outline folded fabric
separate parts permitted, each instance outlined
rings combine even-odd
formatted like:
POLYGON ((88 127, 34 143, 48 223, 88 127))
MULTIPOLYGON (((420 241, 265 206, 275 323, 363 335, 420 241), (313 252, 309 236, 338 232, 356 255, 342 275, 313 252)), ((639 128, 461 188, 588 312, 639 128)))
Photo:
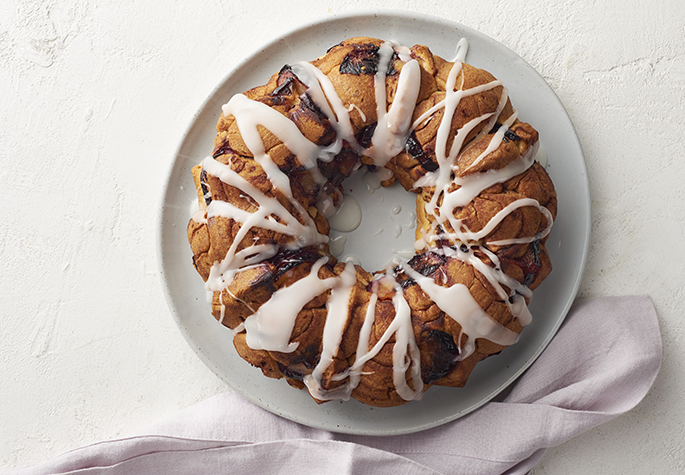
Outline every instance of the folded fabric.
POLYGON ((558 445, 635 407, 648 392, 659 370, 661 359, 661 339, 655 310, 647 295, 599 299, 578 303, 572 309, 558 333, 540 357, 519 379, 503 401, 489 403, 471 414, 436 428, 412 434, 388 437, 355 436, 335 433, 303 426, 265 411, 232 392, 215 396, 146 429, 144 435, 97 444, 79 449, 35 466, 7 472, 14 475, 55 474, 207 474, 220 473, 243 474, 289 474, 293 473, 340 474, 523 474, 529 471, 549 447, 558 445))

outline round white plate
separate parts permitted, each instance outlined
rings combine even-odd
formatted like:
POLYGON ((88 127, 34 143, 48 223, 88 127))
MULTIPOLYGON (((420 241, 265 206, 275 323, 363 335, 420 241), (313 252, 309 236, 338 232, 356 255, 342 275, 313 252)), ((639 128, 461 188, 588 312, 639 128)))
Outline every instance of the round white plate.
MULTIPOLYGON (((338 432, 371 435, 393 435, 420 431, 454 420, 476 409, 500 393, 529 367, 550 341, 563 321, 576 295, 586 260, 590 231, 590 210, 589 187, 582 151, 572 124, 561 103, 543 78, 518 56, 497 42, 473 30, 450 21, 403 12, 386 12, 337 15, 299 28, 265 46, 235 68, 211 94, 194 117, 173 158, 159 213, 158 252, 164 290, 172 314, 185 338, 201 359, 232 388, 263 408, 289 419, 309 426, 338 432), (531 309, 535 321, 524 330, 519 343, 477 365, 465 388, 430 388, 422 399, 396 408, 374 408, 352 401, 334 401, 319 406, 304 392, 289 387, 285 381, 268 379, 236 355, 230 332, 219 326, 210 313, 202 281, 193 268, 185 230, 196 200, 190 169, 211 152, 221 106, 234 94, 264 83, 285 64, 303 60, 313 60, 342 40, 353 36, 371 36, 408 45, 425 44, 436 54, 447 59, 454 58, 457 42, 463 37, 469 40, 468 63, 489 71, 506 85, 521 120, 529 122, 540 131, 541 143, 548 155, 547 167, 558 192, 558 217, 547 244, 555 270, 535 293, 531 309)), ((391 248, 381 235, 368 240, 367 246, 374 246, 383 255, 391 248)), ((349 243, 348 252, 354 252, 353 244, 349 243)))

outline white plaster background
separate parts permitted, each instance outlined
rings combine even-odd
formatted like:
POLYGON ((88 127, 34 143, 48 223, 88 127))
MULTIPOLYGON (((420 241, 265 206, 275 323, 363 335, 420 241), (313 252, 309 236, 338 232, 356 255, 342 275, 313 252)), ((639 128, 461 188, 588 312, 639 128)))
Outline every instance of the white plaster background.
MULTIPOLYGON (((170 317, 161 290, 155 256, 155 223, 158 200, 173 152, 195 110, 233 64, 261 44, 312 18, 368 7, 369 1, 166 1, 3 0, 0 11, 0 281, 0 469, 28 465, 83 445, 124 435, 226 388, 192 353, 170 317)), ((566 106, 584 149, 592 191, 593 231, 589 260, 579 298, 647 292, 656 304, 664 339, 664 365, 652 391, 635 410, 547 452, 533 474, 622 473, 682 473, 685 469, 685 365, 685 326, 683 318, 685 255, 685 159, 685 11, 678 0, 648 2, 636 0, 495 1, 375 0, 374 6, 427 13, 457 21, 487 34, 517 52, 544 76, 566 106)))

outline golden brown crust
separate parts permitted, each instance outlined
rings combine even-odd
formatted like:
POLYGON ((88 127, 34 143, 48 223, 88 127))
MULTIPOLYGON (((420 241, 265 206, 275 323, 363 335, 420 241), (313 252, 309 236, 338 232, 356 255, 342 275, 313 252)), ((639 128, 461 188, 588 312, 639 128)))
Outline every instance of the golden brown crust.
MULTIPOLYGON (((321 386, 329 391, 345 384, 333 375, 345 373, 356 361, 357 344, 372 293, 378 297, 368 348, 383 340, 397 313, 392 298, 400 291, 410 308, 413 336, 420 351, 421 377, 424 385, 463 386, 477 362, 502 350, 504 346, 482 338, 475 340, 475 351, 466 358, 458 358, 468 339, 460 324, 444 312, 399 265, 391 272, 401 291, 357 266, 341 345, 321 377, 321 386)), ((212 313, 224 326, 240 330, 240 326, 277 292, 309 276, 316 261, 326 256, 329 261, 318 270, 320 279, 343 275, 346 266, 332 258, 325 243, 292 250, 296 238, 256 224, 236 243, 242 224, 238 219, 216 216, 205 219, 191 219, 187 229, 195 268, 206 281, 214 264, 222 261, 234 244, 237 252, 255 245, 275 245, 280 249, 276 256, 237 272, 224 290, 213 292, 212 313)), ((266 153, 289 178, 295 205, 275 187, 244 141, 234 116, 221 114, 212 156, 270 199, 275 199, 304 226, 310 218, 320 234, 329 234, 328 222, 315 205, 321 196, 335 195, 341 184, 361 163, 374 164, 370 157, 361 156, 349 142, 330 162, 318 161, 322 181, 318 182, 279 139, 265 127, 258 128, 266 153)), ((526 243, 496 245, 491 242, 536 236, 548 227, 547 216, 534 206, 524 206, 509 213, 483 241, 469 243, 468 251, 487 266, 495 266, 490 256, 495 254, 504 273, 533 290, 552 270, 544 245, 546 236, 526 243)), ((362 146, 378 120, 374 90, 373 62, 365 62, 383 42, 372 38, 352 38, 332 47, 326 54, 312 62, 331 82, 350 116, 356 139, 362 146)), ((304 388, 303 381, 319 361, 330 289, 312 298, 297 314, 290 342, 299 344, 292 353, 251 349, 242 331, 235 334, 234 343, 239 355, 270 378, 285 378, 292 387, 304 388)), ((404 149, 385 165, 394 175, 384 185, 396 180, 407 190, 417 193, 417 239, 436 229, 435 217, 424 210, 436 192, 434 187, 415 188, 415 182, 436 169, 437 131, 445 109, 439 108, 418 123, 404 149)), ((334 125, 310 99, 305 84, 286 66, 266 83, 243 93, 247 98, 263 103, 290 120, 310 142, 327 147, 337 139, 334 125)), ((516 334, 524 329, 492 282, 472 265, 453 256, 441 255, 427 248, 407 264, 442 287, 465 286, 479 306, 495 321, 516 334)), ((534 199, 556 216, 556 193, 547 173, 538 163, 517 176, 487 188, 467 205, 450 211, 471 232, 479 232, 503 208, 521 198, 534 199)), ((475 161, 486 149, 494 132, 483 129, 489 121, 482 121, 468 133, 453 172, 457 178, 502 169, 527 154, 538 140, 537 131, 530 124, 514 121, 509 138, 481 160, 475 161)), ((351 396, 369 405, 387 407, 406 403, 399 394, 393 378, 393 350, 396 340, 393 334, 378 353, 363 365, 360 381, 351 396)), ((418 122, 422 115, 444 100, 446 84, 453 64, 433 55, 427 47, 418 44, 409 50, 420 66, 421 82, 413 120, 418 122)), ((249 194, 196 167, 193 171, 201 212, 214 200, 227 201, 240 210, 253 214, 260 207, 249 194)), ((499 85, 462 97, 453 116, 447 147, 449 151, 457 131, 474 118, 497 114, 504 86, 499 85)), ((496 81, 490 73, 464 63, 456 79, 457 88, 467 89, 496 81)), ((386 79, 387 104, 394 102, 399 74, 405 63, 393 55, 386 79)), ((497 121, 498 127, 515 112, 507 97, 497 121)), ((441 232, 454 233, 449 222, 439 227, 441 232)), ((405 382, 410 389, 417 389, 407 373, 405 382)), ((440 244, 458 249, 459 243, 446 241, 440 244)))

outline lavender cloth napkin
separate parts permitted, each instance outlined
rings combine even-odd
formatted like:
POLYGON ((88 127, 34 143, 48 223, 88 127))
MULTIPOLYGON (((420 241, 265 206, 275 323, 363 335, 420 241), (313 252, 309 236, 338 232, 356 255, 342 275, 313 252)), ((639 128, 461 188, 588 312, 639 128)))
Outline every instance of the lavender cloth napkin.
POLYGON ((187 409, 147 429, 145 435, 100 443, 73 451, 36 466, 9 472, 14 475, 55 474, 289 474, 293 473, 340 474, 523 474, 530 470, 549 447, 558 445, 635 407, 648 392, 659 370, 661 358, 661 339, 655 310, 647 295, 615 298, 603 298, 575 304, 557 335, 540 357, 517 382, 503 402, 491 402, 466 417, 433 429, 410 435, 383 437, 342 435, 303 426, 276 416, 246 401, 234 393, 221 394, 187 409))

